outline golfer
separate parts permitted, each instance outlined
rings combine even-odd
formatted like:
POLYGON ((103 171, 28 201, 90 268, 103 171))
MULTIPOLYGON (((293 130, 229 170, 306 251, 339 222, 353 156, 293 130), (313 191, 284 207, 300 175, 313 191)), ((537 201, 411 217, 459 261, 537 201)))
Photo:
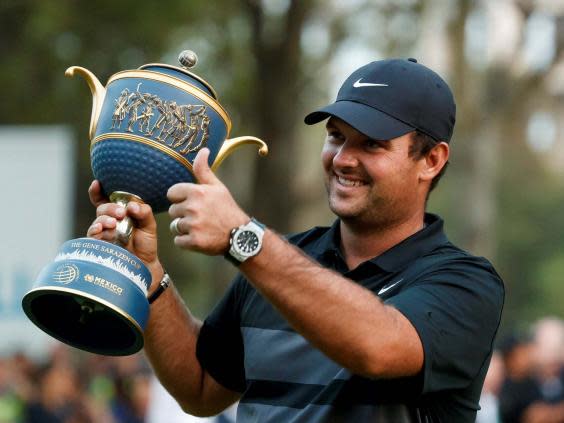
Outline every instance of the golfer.
POLYGON ((112 241, 117 222, 128 214, 138 223, 128 249, 145 262, 153 276, 151 291, 163 292, 152 304, 145 336, 145 351, 158 377, 187 413, 213 416, 237 400, 239 422, 473 422, 479 405, 479 397, 492 352, 492 345, 500 320, 504 296, 504 284, 490 263, 451 244, 443 231, 443 219, 426 211, 427 198, 446 169, 455 120, 455 104, 450 88, 440 76, 414 59, 375 60, 355 71, 341 86, 335 102, 306 116, 306 124, 325 123, 326 137, 321 156, 329 207, 337 218, 330 227, 317 227, 285 239, 241 209, 223 183, 209 170, 207 149, 200 150, 193 164, 198 183, 181 183, 170 188, 168 195, 176 246, 209 255, 223 255, 241 271, 210 315, 202 322, 192 316, 163 269, 157 253, 156 223, 149 206, 132 202, 125 208, 108 202, 96 180, 89 190, 98 216, 88 231, 90 237, 112 241))

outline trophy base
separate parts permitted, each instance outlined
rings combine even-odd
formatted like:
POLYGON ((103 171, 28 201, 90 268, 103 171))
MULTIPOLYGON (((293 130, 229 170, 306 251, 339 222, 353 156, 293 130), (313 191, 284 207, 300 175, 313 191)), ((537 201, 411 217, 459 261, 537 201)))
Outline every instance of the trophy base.
POLYGON ((28 292, 23 299, 23 308, 29 319, 46 333, 58 340, 78 349, 102 355, 119 356, 134 354, 143 347, 143 332, 140 326, 130 317, 121 310, 102 299, 73 289, 58 287, 43 287, 28 292))
POLYGON ((103 241, 86 238, 81 238, 68 241, 62 246, 54 262, 46 266, 39 275, 33 288, 22 298, 22 307, 27 316, 32 322, 49 335, 71 346, 93 353, 115 356, 129 355, 138 352, 143 346, 143 331, 149 315, 149 304, 146 296, 151 277, 150 272, 140 260, 126 250, 116 245, 103 241))

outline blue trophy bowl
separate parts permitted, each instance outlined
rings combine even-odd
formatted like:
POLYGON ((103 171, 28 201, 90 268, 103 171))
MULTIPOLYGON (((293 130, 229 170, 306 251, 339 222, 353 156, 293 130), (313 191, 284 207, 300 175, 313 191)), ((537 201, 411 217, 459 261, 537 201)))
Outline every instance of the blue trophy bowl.
POLYGON ((192 163, 198 151, 205 146, 210 149, 209 165, 212 165, 227 137, 231 124, 226 112, 216 100, 214 91, 193 74, 163 65, 143 65, 140 70, 121 72, 111 77, 108 82, 96 124, 91 146, 91 160, 94 177, 100 181, 104 190, 108 195, 114 192, 125 192, 133 194, 149 204, 156 213, 166 210, 169 206, 166 194, 169 187, 180 182, 193 182, 192 163))

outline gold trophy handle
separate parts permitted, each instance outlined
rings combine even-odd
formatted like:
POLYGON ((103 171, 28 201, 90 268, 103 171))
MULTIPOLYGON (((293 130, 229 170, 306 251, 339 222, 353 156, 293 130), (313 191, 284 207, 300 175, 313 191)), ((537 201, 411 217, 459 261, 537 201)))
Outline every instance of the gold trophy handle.
POLYGON ((72 77, 76 74, 78 74, 86 80, 91 91, 93 99, 91 117, 89 129, 89 135, 91 141, 94 138, 97 122, 101 111, 105 96, 106 90, 95 75, 90 71, 84 68, 77 66, 73 66, 66 69, 65 76, 72 77))
POLYGON ((262 156, 266 156, 268 153, 268 147, 265 142, 258 138, 250 136, 243 136, 225 140, 214 161, 211 168, 214 172, 217 168, 229 154, 236 149, 241 146, 247 144, 254 144, 260 146, 258 153, 262 156))

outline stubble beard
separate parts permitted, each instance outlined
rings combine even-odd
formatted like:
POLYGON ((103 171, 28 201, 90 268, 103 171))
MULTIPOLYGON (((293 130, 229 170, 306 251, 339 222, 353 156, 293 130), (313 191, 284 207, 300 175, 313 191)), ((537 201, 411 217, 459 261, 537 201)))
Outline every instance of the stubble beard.
POLYGON ((394 214, 391 209, 395 208, 392 204, 383 197, 374 192, 371 186, 370 193, 359 202, 358 199, 354 199, 357 204, 352 204, 344 199, 334 199, 331 189, 331 181, 326 181, 325 186, 327 194, 329 208, 340 220, 348 226, 360 230, 364 230, 377 231, 395 224, 394 214), (345 202, 345 207, 339 207, 337 202, 345 202))

